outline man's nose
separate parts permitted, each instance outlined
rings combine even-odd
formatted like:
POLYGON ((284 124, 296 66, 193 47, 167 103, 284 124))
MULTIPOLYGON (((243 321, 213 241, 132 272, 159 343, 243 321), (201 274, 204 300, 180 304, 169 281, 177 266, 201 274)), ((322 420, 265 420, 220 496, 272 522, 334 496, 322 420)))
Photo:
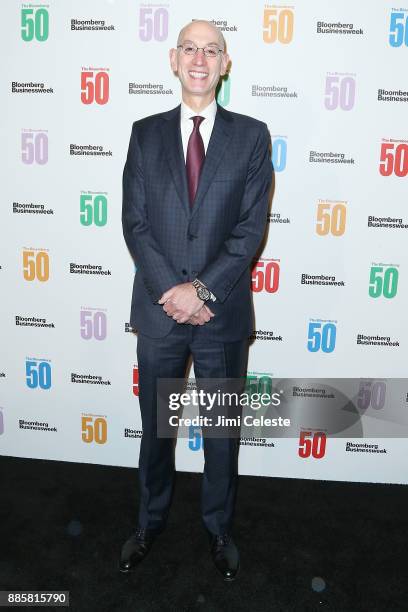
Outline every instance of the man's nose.
POLYGON ((198 49, 194 56, 194 64, 198 65, 202 65, 205 63, 206 59, 203 49, 198 49))

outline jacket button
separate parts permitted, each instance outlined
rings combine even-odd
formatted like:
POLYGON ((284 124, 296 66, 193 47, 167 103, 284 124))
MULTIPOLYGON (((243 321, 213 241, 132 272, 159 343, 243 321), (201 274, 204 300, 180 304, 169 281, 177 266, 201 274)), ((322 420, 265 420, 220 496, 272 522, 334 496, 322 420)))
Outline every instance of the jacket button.
POLYGON ((188 234, 188 238, 191 242, 192 241, 196 238, 190 234, 189 236, 188 234))
POLYGON ((187 273, 188 275, 187 270, 183 269, 182 272, 183 275, 187 275, 187 273))

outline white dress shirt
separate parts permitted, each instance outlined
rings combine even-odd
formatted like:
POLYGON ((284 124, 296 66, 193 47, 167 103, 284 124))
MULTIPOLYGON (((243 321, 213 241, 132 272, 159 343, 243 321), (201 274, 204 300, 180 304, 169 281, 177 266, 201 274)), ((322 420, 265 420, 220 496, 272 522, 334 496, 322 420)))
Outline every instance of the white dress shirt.
POLYGON ((182 101, 181 105, 180 124, 184 156, 185 161, 186 159, 187 149, 190 136, 193 130, 194 125, 191 117, 198 115, 204 117, 204 121, 201 122, 199 130, 203 140, 205 152, 207 152, 207 150, 213 127, 217 110, 217 105, 215 99, 203 110, 198 113, 194 111, 182 101))

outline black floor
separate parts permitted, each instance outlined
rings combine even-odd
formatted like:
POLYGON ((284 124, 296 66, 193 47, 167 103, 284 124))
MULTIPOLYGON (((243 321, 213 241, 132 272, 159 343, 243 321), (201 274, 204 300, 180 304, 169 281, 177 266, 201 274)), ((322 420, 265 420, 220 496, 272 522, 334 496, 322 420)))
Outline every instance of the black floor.
POLYGON ((70 590, 70 611, 78 612, 177 611, 312 611, 325 610, 346 612, 407 611, 408 487, 396 485, 370 485, 253 477, 240 477, 234 538, 241 552, 241 571, 236 583, 224 583, 213 568, 199 514, 200 474, 179 473, 168 528, 160 537, 136 574, 121 575, 116 568, 120 548, 135 526, 137 503, 137 469, 0 457, 1 487, 0 518, 0 590, 70 590))

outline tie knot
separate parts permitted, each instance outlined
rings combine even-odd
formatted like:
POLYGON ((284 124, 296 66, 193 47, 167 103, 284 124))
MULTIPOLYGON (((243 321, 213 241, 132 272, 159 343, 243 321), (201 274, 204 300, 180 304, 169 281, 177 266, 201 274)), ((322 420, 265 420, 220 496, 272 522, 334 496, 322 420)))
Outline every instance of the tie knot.
POLYGON ((194 116, 190 118, 192 119, 194 125, 194 129, 199 129, 200 125, 205 118, 206 117, 198 116, 194 116))

